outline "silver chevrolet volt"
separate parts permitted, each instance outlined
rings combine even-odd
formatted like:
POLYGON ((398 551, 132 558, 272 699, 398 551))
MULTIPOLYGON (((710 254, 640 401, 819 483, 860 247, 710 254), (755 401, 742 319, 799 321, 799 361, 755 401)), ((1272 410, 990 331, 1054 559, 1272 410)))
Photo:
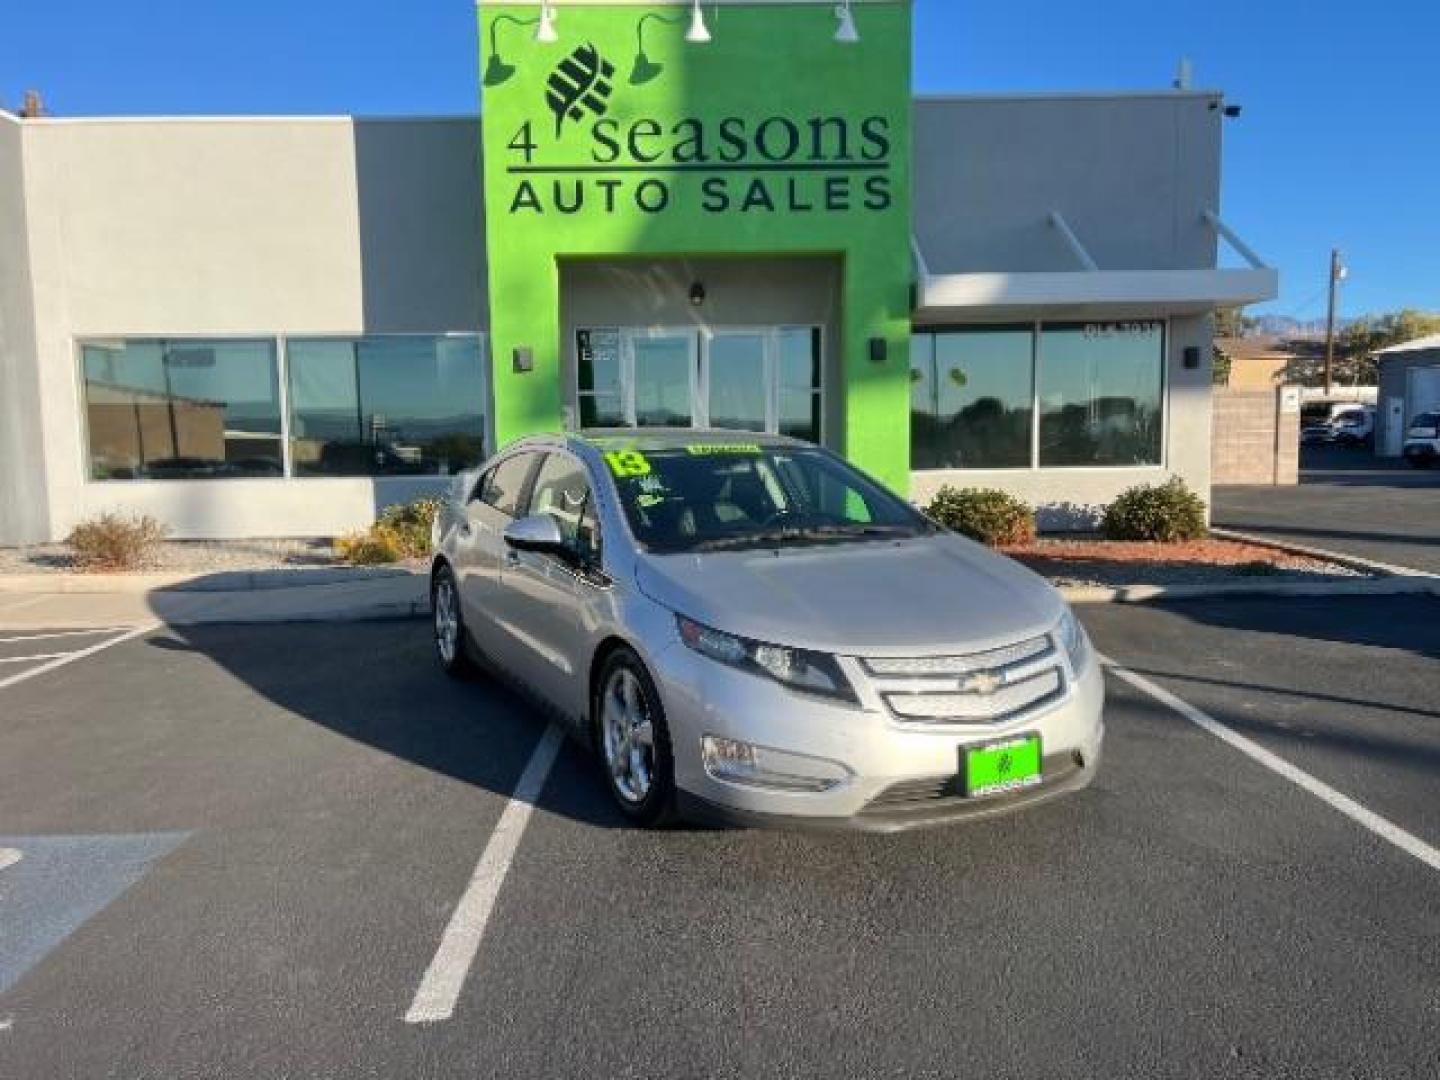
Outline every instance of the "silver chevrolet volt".
POLYGON ((1085 787, 1099 768, 1103 735, 1103 679, 1086 634, 1056 590, 1029 570, 937 525, 829 451, 787 438, 688 430, 609 431, 522 439, 456 484, 435 527, 432 602, 437 653, 444 671, 459 676, 483 665, 531 694, 595 749, 614 802, 635 823, 654 826, 676 819, 828 826, 884 832, 1009 811, 1085 787))

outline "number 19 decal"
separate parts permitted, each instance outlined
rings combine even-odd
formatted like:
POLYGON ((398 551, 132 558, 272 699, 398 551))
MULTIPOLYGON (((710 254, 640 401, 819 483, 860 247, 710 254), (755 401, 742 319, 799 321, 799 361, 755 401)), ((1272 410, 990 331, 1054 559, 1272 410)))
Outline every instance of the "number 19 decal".
POLYGON ((651 473, 651 465, 643 454, 635 451, 609 452, 604 456, 613 473, 618 477, 641 477, 651 473))

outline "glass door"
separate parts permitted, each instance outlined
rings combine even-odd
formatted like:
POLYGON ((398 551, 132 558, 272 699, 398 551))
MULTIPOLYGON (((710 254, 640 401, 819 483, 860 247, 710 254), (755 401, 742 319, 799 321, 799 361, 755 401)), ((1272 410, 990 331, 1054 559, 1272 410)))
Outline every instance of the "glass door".
POLYGON ((658 331, 632 331, 626 334, 626 351, 630 390, 629 424, 638 427, 695 427, 698 384, 697 359, 698 336, 695 331, 658 331))
POLYGON ((817 443, 822 442, 822 339, 818 326, 717 329, 588 328, 577 331, 576 399, 581 428, 605 426, 710 428, 783 434, 817 443))
POLYGON ((768 333, 754 331, 716 331, 706 336, 701 382, 705 400, 702 402, 709 427, 721 429, 764 432, 772 430, 770 394, 769 350, 768 333))

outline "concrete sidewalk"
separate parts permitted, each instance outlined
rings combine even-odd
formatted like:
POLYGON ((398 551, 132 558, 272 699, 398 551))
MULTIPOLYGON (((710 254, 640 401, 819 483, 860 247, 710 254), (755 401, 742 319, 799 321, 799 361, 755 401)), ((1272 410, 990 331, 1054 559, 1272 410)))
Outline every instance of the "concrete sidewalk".
POLYGON ((183 584, 145 590, 122 588, 106 591, 74 591, 37 576, 32 592, 13 588, 0 591, 0 629, 121 627, 158 623, 174 626, 225 623, 303 622, 418 617, 428 612, 428 579, 424 573, 399 573, 390 575, 276 587, 252 587, 227 591, 187 588, 183 584))

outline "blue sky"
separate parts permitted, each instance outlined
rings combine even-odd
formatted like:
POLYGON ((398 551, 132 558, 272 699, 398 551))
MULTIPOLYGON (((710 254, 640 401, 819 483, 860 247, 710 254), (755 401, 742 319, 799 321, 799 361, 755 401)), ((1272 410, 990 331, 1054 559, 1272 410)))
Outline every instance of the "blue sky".
MULTIPOLYGON (((1142 0, 1006 0, 1002 3, 917 0, 916 80, 919 91, 1146 89, 1168 86, 1180 56, 1192 58, 1198 86, 1223 89, 1245 112, 1227 125, 1224 215, 1283 274, 1282 297, 1267 309, 1304 318, 1323 317, 1325 274, 1330 246, 1341 246, 1353 271, 1341 307, 1346 315, 1409 306, 1440 309, 1440 53, 1440 1, 1374 0, 1365 5, 1331 0, 1211 0, 1203 4, 1142 0)), ((0 101, 13 107, 27 87, 40 88, 57 114, 350 113, 463 113, 475 110, 478 85, 472 0, 40 0, 9 5, 0 25, 0 101)))

